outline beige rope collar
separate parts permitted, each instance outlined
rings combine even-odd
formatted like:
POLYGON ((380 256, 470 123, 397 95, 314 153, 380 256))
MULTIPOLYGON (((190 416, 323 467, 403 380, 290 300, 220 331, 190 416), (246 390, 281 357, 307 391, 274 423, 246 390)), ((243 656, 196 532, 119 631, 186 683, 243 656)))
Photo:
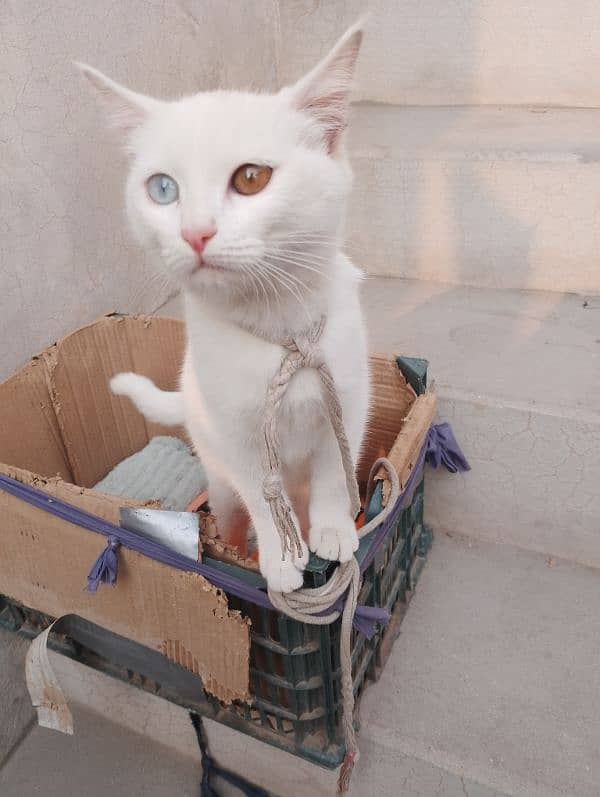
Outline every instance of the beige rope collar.
MULTIPOLYGON (((349 511, 354 521, 360 509, 360 500, 354 465, 344 427, 341 407, 331 372, 318 345, 325 323, 324 316, 309 330, 299 335, 286 337, 280 342, 288 351, 267 390, 264 426, 265 456, 265 475, 263 485, 263 494, 270 507, 273 519, 281 539, 282 554, 302 555, 301 535, 293 520, 291 509, 283 489, 278 421, 279 409, 294 374, 303 368, 314 368, 320 377, 326 409, 338 443, 344 469, 349 499, 349 511)), ((341 617, 340 649, 342 720, 346 752, 338 780, 338 794, 345 793, 348 789, 354 764, 359 758, 353 719, 354 703, 351 651, 352 624, 360 589, 360 569, 356 559, 352 558, 349 562, 340 563, 326 584, 318 588, 302 589, 286 594, 269 591, 270 600, 277 609, 298 621, 318 625, 329 624, 341 617), (334 609, 327 612, 346 593, 343 612, 334 609)), ((358 536, 363 537, 382 523, 393 508, 399 493, 398 477, 391 463, 384 458, 375 462, 370 474, 367 495, 368 506, 375 475, 383 465, 393 487, 387 505, 378 516, 362 527, 358 536)))

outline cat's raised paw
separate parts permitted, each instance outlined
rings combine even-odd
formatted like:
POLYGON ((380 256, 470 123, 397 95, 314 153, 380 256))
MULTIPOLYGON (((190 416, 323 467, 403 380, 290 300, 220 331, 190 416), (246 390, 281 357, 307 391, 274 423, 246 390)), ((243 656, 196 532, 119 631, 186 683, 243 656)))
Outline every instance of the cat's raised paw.
POLYGON ((110 387, 113 394, 126 396, 134 398, 142 391, 154 388, 153 382, 145 377, 131 372, 122 372, 110 378, 110 387))
POLYGON ((336 527, 312 527, 310 533, 310 549, 321 558, 333 561, 347 562, 351 559, 359 544, 358 536, 354 525, 350 522, 336 527))

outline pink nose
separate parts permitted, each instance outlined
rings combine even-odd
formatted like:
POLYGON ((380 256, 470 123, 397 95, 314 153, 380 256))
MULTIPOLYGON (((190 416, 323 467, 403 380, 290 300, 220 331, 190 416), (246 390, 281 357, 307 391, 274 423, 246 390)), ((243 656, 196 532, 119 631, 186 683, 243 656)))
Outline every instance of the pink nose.
POLYGON ((201 254, 209 240, 216 234, 216 228, 212 227, 208 228, 193 230, 182 230, 181 234, 183 238, 193 250, 199 254, 201 254))

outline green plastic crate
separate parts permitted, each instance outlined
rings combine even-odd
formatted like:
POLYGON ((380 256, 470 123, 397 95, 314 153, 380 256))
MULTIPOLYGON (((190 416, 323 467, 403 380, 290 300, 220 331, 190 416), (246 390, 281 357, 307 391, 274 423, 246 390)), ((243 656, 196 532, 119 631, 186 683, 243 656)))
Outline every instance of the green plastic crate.
MULTIPOLYGON (((228 725, 319 764, 333 768, 342 762, 344 751, 340 722, 339 620, 325 627, 301 623, 271 610, 264 609, 229 596, 230 608, 238 609, 251 618, 250 690, 254 698, 253 705, 235 703, 228 707, 202 692, 197 676, 170 662, 159 653, 76 617, 53 638, 51 643, 63 653, 228 725)), ((388 627, 370 640, 354 630, 352 641, 353 672, 357 714, 361 694, 366 683, 377 678, 397 632, 431 543, 431 533, 423 524, 423 480, 414 491, 412 503, 402 512, 365 573, 359 603, 386 607, 393 615, 388 627)), ((6 598, 0 598, 0 624, 30 637, 37 636, 54 618, 18 605, 6 598)), ((306 573, 306 584, 317 586, 325 581, 328 565, 315 558, 306 573)), ((240 570, 215 561, 214 567, 240 570)), ((245 577, 259 578, 243 570, 245 577)))
MULTIPOLYGON (((341 728, 341 705, 339 649, 341 620, 322 626, 301 623, 275 611, 261 608, 229 595, 229 605, 251 619, 250 678, 251 705, 238 703, 227 706, 203 692, 198 677, 175 664, 158 652, 119 636, 80 618, 68 618, 58 634, 52 637, 52 645, 76 659, 250 735, 321 765, 335 769, 342 761, 345 753, 341 728)), ((386 608, 391 614, 390 623, 370 640, 353 630, 352 653, 356 722, 363 688, 368 681, 377 679, 386 660, 413 592, 432 541, 432 533, 423 523, 424 488, 422 475, 413 490, 411 502, 399 515, 364 574, 359 603, 386 608)), ((0 598, 0 624, 34 637, 53 619, 0 598)), ((403 358, 397 364, 417 393, 423 393, 426 383, 426 361, 403 358)), ((312 556, 305 574, 305 586, 321 586, 335 565, 312 556)), ((265 585, 260 576, 236 566, 205 558, 204 563, 231 572, 255 585, 265 585)), ((375 514, 382 495, 376 491, 369 512, 375 514)), ((361 561, 369 545, 368 538, 362 542, 356 557, 361 561)))
MULTIPOLYGON (((345 751, 340 727, 341 709, 339 648, 340 620, 328 626, 316 626, 298 622, 276 613, 230 598, 231 608, 238 608, 252 619, 251 636, 250 690, 254 697, 253 706, 239 705, 230 708, 247 723, 248 732, 270 741, 292 752, 324 765, 334 767, 341 763, 345 751)), ((361 694, 366 683, 377 678, 411 597, 431 543, 432 534, 423 524, 423 479, 415 489, 411 504, 401 512, 398 521, 389 532, 364 575, 359 604, 388 608, 392 616, 389 626, 370 640, 354 630, 352 641, 353 678, 357 710, 361 694), (384 639, 386 654, 381 649, 384 639)), ((310 568, 306 578, 307 586, 320 586, 327 571, 310 568)))

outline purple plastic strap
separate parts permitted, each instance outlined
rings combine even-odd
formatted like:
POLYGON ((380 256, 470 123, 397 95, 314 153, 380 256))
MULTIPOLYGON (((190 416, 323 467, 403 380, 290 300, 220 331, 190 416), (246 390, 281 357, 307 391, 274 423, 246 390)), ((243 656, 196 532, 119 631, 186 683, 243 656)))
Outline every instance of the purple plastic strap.
POLYGON ((430 428, 427 436, 426 453, 426 461, 434 468, 439 468, 442 464, 452 473, 469 471, 471 469, 454 436, 451 428, 448 423, 441 423, 430 428))
POLYGON ((108 543, 95 562, 90 571, 87 578, 87 591, 95 593, 98 589, 100 583, 116 586, 118 571, 118 548, 120 544, 118 540, 113 536, 111 536, 108 543))
MULTIPOLYGON (((173 551, 159 543, 136 534, 65 502, 51 497, 42 491, 11 478, 0 474, 0 489, 33 506, 73 524, 109 538, 109 542, 92 567, 88 576, 88 589, 95 592, 100 583, 115 584, 117 576, 117 545, 123 546, 176 569, 198 573, 219 589, 266 609, 274 609, 266 592, 226 572, 207 566, 173 551)), ((369 547, 360 564, 362 574, 371 563, 378 548, 396 522, 401 511, 410 504, 415 488, 420 480, 425 459, 436 466, 442 463, 452 471, 470 469, 447 424, 442 424, 429 430, 426 446, 422 448, 414 468, 391 514, 370 536, 369 547)), ((358 605, 353 621, 355 628, 371 639, 379 624, 385 624, 390 618, 386 609, 358 605)), ((342 604, 341 598, 334 607, 341 610, 342 604)))
POLYGON ((386 626, 390 619, 390 612, 383 608, 360 605, 357 606, 353 620, 353 627, 365 636, 369 640, 373 638, 377 631, 379 626, 386 626))

